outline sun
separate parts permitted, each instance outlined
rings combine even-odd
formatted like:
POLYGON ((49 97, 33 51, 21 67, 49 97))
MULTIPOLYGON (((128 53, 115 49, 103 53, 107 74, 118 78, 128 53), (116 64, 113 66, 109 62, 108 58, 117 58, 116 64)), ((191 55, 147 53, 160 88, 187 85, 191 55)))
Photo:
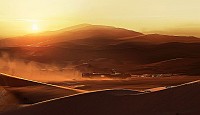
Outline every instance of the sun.
POLYGON ((38 32, 39 31, 39 27, 38 24, 34 23, 33 25, 32 23, 32 31, 34 32, 38 32))

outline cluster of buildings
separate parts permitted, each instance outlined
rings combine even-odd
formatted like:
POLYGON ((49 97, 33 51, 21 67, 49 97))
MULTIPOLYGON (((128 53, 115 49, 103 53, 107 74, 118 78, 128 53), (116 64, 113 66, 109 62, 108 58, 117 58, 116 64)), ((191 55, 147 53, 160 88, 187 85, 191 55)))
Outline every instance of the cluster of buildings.
POLYGON ((119 78, 123 79, 135 77, 167 77, 176 76, 173 74, 147 74, 137 75, 126 73, 119 73, 115 72, 111 73, 98 73, 92 72, 94 73, 82 73, 82 77, 85 78, 119 78))

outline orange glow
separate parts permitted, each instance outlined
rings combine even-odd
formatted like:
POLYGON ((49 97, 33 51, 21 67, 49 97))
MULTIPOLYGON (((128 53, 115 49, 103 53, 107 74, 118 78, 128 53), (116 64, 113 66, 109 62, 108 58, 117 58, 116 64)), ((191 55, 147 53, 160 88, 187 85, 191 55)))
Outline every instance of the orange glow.
POLYGON ((177 0, 122 0, 108 0, 110 1, 104 0, 43 0, 20 0, 20 2, 17 0, 1 0, 0 3, 0 35, 5 36, 13 36, 26 34, 34 32, 39 30, 42 31, 46 31, 55 30, 83 23, 86 23, 102 25, 107 25, 119 27, 126 28, 146 33, 157 33, 168 34, 187 35, 191 35, 200 36, 200 34, 198 31, 200 28, 200 15, 198 15, 200 8, 199 6, 200 2, 199 0, 183 0, 185 1, 177 0), (34 19, 38 19, 39 25, 37 22, 37 26, 33 24, 34 19), (30 25, 33 25, 31 32, 30 29, 30 25), (177 30, 182 30, 179 32, 175 31, 177 30))

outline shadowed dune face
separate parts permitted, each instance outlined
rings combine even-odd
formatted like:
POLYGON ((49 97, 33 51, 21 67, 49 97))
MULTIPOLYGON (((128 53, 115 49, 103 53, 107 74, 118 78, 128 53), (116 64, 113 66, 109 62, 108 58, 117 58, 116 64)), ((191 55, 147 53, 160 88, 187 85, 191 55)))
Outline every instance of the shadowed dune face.
POLYGON ((111 95, 107 93, 101 92, 88 93, 59 99, 43 103, 38 104, 11 112, 5 113, 7 115, 15 114, 16 115, 27 115, 25 114, 33 115, 37 114, 38 115, 48 114, 51 115, 58 114, 62 115, 67 113, 74 114, 100 115, 104 114, 121 115, 128 115, 133 114, 142 115, 146 114, 151 115, 157 115, 164 114, 162 115, 181 114, 190 115, 199 113, 199 105, 200 103, 199 98, 200 94, 199 92, 200 86, 200 82, 195 82, 197 83, 193 83, 169 89, 151 93, 139 94, 116 95, 111 95))
POLYGON ((89 91, 103 90, 108 89, 130 89, 136 91, 143 91, 145 90, 159 87, 174 86, 182 84, 189 82, 195 81, 200 79, 199 77, 178 76, 176 77, 168 77, 150 78, 152 77, 146 78, 136 77, 132 79, 126 80, 89 80, 77 81, 55 82, 54 82, 50 84, 55 84, 60 86, 69 87, 73 88, 78 89, 89 91))
POLYGON ((78 93, 79 92, 72 91, 74 90, 69 90, 56 88, 45 86, 28 86, 24 87, 10 87, 6 88, 6 90, 13 94, 18 100, 19 102, 19 104, 32 104, 48 100, 52 99, 66 96, 71 95, 78 93))
POLYGON ((19 101, 15 96, 4 88, 5 87, 0 86, 0 112, 4 111, 11 110, 18 107, 19 101))

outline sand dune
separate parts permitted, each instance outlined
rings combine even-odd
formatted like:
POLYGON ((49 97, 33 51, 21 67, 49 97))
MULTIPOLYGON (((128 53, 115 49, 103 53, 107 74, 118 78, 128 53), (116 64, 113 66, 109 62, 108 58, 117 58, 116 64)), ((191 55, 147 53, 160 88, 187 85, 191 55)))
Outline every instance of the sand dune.
POLYGON ((13 106, 18 107, 22 105, 32 104, 51 99, 61 97, 75 94, 84 92, 83 91, 83 90, 74 89, 66 87, 59 86, 45 83, 33 81, 16 77, 7 75, 5 74, 0 74, 0 85, 2 88, 0 89, 2 89, 0 93, 1 97, 0 104, 0 111, 5 111, 11 109, 13 109, 13 106))
POLYGON ((41 85, 46 86, 52 87, 68 90, 72 90, 76 92, 84 92, 83 90, 79 90, 66 87, 64 87, 56 85, 46 83, 37 81, 30 80, 14 76, 11 76, 6 74, 0 73, 1 83, 0 81, 1 86, 17 87, 32 86, 43 86, 41 85))
POLYGON ((195 76, 175 76, 173 77, 135 77, 131 79, 124 79, 126 80, 118 79, 113 80, 109 79, 105 80, 100 79, 86 80, 74 81, 56 82, 51 82, 51 84, 55 84, 61 86, 69 87, 79 89, 88 91, 92 91, 108 89, 130 89, 136 91, 142 91, 144 90, 153 88, 170 86, 174 86, 182 84, 189 82, 195 81, 200 79, 199 77, 195 76))
POLYGON ((178 58, 162 61, 155 63, 147 64, 140 66, 137 67, 132 70, 132 72, 137 73, 150 73, 148 74, 155 73, 153 74, 158 73, 156 74, 163 73, 175 73, 191 75, 198 75, 200 74, 199 71, 199 65, 200 61, 199 57, 194 57, 192 58, 178 58))
POLYGON ((198 81, 193 83, 182 85, 177 87, 171 88, 164 90, 151 93, 138 94, 116 95, 105 93, 107 91, 99 92, 88 93, 57 99, 37 104, 27 107, 12 111, 2 114, 3 115, 13 115, 11 114, 18 115, 46 115, 44 114, 53 115, 55 114, 60 115, 68 114, 75 115, 131 115, 135 114, 140 115, 183 115, 181 114, 188 115, 194 115, 200 112, 199 108, 200 100, 199 101, 200 93, 200 82, 198 81))

